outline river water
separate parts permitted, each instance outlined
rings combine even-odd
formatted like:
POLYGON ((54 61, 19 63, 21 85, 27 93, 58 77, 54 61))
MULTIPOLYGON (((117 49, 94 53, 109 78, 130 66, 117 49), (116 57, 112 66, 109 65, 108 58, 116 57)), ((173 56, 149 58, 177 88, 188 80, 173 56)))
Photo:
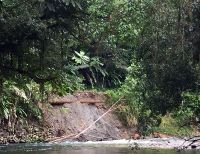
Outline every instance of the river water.
POLYGON ((21 144, 17 145, 1 145, 0 148, 0 154, 200 154, 200 151, 193 150, 183 151, 178 153, 176 150, 157 150, 153 149, 137 150, 131 150, 131 148, 127 147, 119 148, 121 147, 100 147, 84 146, 78 145, 80 146, 64 145, 60 144, 56 145, 40 144, 21 144))

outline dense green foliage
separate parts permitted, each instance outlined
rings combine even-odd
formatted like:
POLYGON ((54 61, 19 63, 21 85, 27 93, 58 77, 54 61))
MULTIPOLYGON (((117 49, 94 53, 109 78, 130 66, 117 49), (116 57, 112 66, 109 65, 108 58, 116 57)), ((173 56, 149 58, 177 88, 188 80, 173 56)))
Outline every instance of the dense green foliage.
POLYGON ((200 80, 200 5, 199 0, 169 0, 162 2, 159 0, 136 0, 132 1, 124 0, 113 0, 107 1, 89 0, 85 1, 73 0, 0 0, 0 107, 0 120, 6 122, 15 119, 20 116, 25 117, 29 116, 39 118, 42 116, 37 106, 37 102, 46 100, 50 94, 56 94, 63 95, 67 92, 71 92, 86 88, 109 88, 111 93, 117 98, 123 96, 126 103, 125 107, 119 111, 126 120, 129 125, 137 125, 140 132, 146 132, 151 131, 153 127, 160 124, 162 116, 170 113, 180 121, 184 121, 184 125, 199 124, 200 94, 199 96, 200 80))

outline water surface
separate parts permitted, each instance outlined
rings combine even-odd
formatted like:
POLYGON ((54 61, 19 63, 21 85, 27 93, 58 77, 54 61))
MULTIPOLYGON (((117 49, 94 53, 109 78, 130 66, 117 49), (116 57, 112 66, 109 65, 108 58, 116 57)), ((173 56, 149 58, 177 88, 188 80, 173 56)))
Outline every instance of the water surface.
POLYGON ((0 148, 0 154, 200 154, 200 151, 190 150, 181 152, 179 153, 175 151, 177 150, 157 150, 153 149, 137 150, 131 150, 128 146, 127 148, 113 147, 94 147, 84 146, 78 145, 80 146, 62 145, 58 145, 38 144, 20 144, 18 145, 1 145, 0 148))

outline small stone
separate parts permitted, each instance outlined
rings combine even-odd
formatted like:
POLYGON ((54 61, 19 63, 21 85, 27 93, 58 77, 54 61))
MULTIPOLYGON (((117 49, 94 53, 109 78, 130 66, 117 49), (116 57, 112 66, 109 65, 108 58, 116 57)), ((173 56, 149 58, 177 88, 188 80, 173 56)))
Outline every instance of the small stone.
POLYGON ((34 132, 39 132, 39 128, 35 127, 34 130, 34 132))

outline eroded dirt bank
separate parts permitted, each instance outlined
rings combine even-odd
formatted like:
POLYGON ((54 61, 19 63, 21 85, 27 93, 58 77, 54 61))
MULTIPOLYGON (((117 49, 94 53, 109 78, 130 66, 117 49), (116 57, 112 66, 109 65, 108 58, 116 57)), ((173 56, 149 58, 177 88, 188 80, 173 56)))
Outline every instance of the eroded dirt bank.
POLYGON ((94 141, 112 140, 123 139, 130 139, 130 130, 123 126, 121 122, 116 115, 112 112, 107 113, 104 117, 101 118, 95 123, 96 120, 108 111, 109 107, 106 105, 107 97, 104 93, 82 92, 78 92, 73 95, 70 95, 63 97, 51 99, 51 106, 46 108, 44 114, 44 118, 45 122, 49 124, 55 137, 61 138, 62 142, 63 140, 94 141), (87 131, 83 130, 87 129, 87 131), (88 129, 86 128, 91 127, 88 129), (85 133, 80 133, 83 132, 85 133))
POLYGON ((17 143, 45 141, 67 141, 98 141, 124 139, 129 139, 131 131, 125 127, 114 113, 110 112, 106 113, 110 107, 107 102, 108 98, 104 93, 86 92, 77 92, 72 95, 67 95, 63 97, 54 97, 48 101, 50 103, 39 103, 39 106, 43 112, 43 120, 39 121, 32 119, 26 120, 28 119, 21 119, 17 120, 13 128, 9 128, 9 126, 5 124, 1 124, 0 131, 0 144, 13 143, 17 143), (100 118, 104 113, 105 115, 104 117, 100 118), (87 131, 83 130, 87 129, 87 131), (80 132, 85 131, 82 133, 80 132))

